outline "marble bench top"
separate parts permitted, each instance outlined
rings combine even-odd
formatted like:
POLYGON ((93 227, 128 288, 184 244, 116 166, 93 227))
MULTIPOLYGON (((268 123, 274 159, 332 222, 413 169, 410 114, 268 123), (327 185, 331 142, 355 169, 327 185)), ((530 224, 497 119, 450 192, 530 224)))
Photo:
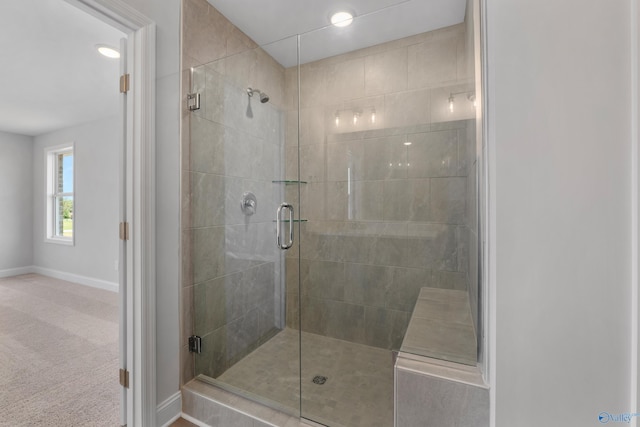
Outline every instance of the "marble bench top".
POLYGON ((477 362, 477 337, 472 319, 468 294, 466 291, 432 288, 425 287, 421 289, 410 320, 400 351, 403 352, 475 366, 477 362))

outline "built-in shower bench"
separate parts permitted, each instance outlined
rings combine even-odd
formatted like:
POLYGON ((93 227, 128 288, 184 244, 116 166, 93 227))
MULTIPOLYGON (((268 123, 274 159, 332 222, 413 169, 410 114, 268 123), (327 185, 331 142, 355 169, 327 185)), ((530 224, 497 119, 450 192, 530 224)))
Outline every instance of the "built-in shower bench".
POLYGON ((489 390, 477 365, 477 344, 468 295, 466 291, 429 288, 422 288, 414 308, 407 331, 395 364, 395 397, 396 427, 440 427, 445 426, 468 427, 489 427, 489 390))
POLYGON ((477 359, 477 341, 467 291, 432 288, 426 287, 421 289, 412 314, 400 351, 475 366, 477 359))

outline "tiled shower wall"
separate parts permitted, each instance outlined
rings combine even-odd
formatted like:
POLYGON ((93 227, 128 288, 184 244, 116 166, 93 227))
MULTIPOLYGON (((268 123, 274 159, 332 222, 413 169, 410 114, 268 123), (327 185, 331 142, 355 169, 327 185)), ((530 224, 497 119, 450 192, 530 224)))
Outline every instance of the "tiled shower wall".
POLYGON ((275 246, 273 217, 283 189, 271 181, 283 178, 284 117, 283 113, 284 69, 204 0, 183 0, 182 169, 182 305, 183 383, 192 378, 194 373, 216 377, 284 327, 281 303, 281 275, 283 255, 275 246), (257 209, 255 215, 245 216, 240 209, 242 194, 249 191, 257 196, 257 209), (203 353, 194 357, 188 353, 187 337, 193 334, 201 336, 203 353), (186 106, 186 95, 191 92, 201 93, 201 109, 189 113, 186 106), (246 91, 247 87, 259 88, 270 95, 269 103, 261 104, 256 96, 250 99, 246 91), (193 66, 193 79, 189 70, 193 66))
MULTIPOLYGON (((468 95, 472 93, 473 83, 467 61, 468 52, 464 24, 454 26, 303 65, 300 70, 300 133, 301 215, 307 222, 301 223, 301 252, 291 251, 287 254, 287 320, 293 322, 299 310, 297 289, 298 257, 300 261, 302 328, 306 331, 388 349, 399 349, 420 287, 433 287, 467 290, 469 263, 468 191, 475 149, 474 106, 468 95), (453 113, 448 110, 448 99, 453 93, 455 100, 453 113)), ((297 175, 296 112, 290 110, 286 163, 288 179, 297 175)), ((288 68, 286 76, 295 80, 287 86, 295 84, 296 71, 288 68)), ((304 51, 305 39, 302 35, 300 49, 304 51)))

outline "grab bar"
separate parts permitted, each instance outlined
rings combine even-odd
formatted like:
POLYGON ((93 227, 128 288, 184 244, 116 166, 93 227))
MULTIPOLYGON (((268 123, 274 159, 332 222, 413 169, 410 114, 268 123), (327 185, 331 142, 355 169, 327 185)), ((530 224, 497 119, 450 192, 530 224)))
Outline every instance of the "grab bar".
POLYGON ((276 230, 277 246, 282 250, 286 250, 292 247, 294 239, 293 222, 294 224, 294 210, 292 205, 284 202, 277 208, 276 223, 276 230), (282 213, 283 209, 289 210, 289 240, 287 244, 283 244, 281 240, 281 231, 282 213))

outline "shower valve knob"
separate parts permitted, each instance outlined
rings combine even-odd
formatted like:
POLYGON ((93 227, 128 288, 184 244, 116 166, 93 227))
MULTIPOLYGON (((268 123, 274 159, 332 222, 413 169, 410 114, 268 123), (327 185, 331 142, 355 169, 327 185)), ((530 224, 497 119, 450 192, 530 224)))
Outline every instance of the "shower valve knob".
POLYGON ((251 192, 245 192, 242 197, 241 208, 242 212, 246 215, 249 216, 253 215, 256 211, 257 207, 257 200, 255 195, 251 192))

